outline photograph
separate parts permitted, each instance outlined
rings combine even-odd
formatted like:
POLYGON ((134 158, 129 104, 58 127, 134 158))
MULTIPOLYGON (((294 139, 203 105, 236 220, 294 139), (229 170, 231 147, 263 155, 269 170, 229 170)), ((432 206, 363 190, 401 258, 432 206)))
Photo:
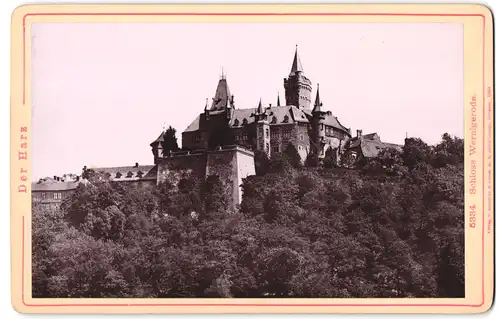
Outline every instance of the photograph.
POLYGON ((464 32, 459 23, 86 23, 32 23, 30 35, 31 59, 32 173, 31 268, 32 298, 465 298, 464 221, 464 32))

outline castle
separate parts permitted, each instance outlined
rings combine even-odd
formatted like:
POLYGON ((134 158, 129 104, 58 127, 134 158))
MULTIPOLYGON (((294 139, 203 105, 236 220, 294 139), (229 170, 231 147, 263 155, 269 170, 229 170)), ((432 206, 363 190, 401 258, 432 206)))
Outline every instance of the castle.
MULTIPOLYGON (((231 196, 234 209, 241 200, 241 191, 240 186, 244 178, 255 173, 254 152, 259 151, 270 157, 283 151, 290 143, 295 147, 303 161, 309 156, 318 161, 325 157, 326 150, 331 147, 338 156, 346 155, 357 161, 364 157, 375 157, 384 148, 400 148, 401 146, 382 142, 377 133, 363 135, 361 130, 357 130, 356 135, 351 137, 351 130, 341 124, 338 118, 324 108, 320 95, 319 83, 316 88, 314 103, 311 98, 313 89, 311 80, 306 77, 296 47, 290 72, 284 80, 285 102, 282 106, 278 95, 276 105, 263 106, 260 100, 254 109, 236 109, 234 96, 231 94, 226 76, 221 76, 211 103, 207 101, 204 109, 182 133, 182 151, 163 150, 164 131, 150 144, 154 160, 154 165, 141 165, 105 168, 83 168, 82 178, 89 169, 97 172, 111 181, 131 183, 140 187, 151 187, 167 180, 176 186, 182 178, 194 177, 202 181, 211 174, 217 174, 228 187, 227 191, 231 196)), ((33 202, 56 204, 69 195, 79 184, 79 178, 67 182, 56 177, 32 184, 33 202)))
MULTIPOLYGON (((207 100, 204 111, 195 118, 182 134, 182 149, 189 150, 208 149, 223 145, 234 144, 253 151, 263 151, 270 157, 283 151, 289 143, 293 144, 304 161, 308 154, 318 158, 323 158, 327 148, 331 147, 340 151, 351 136, 351 130, 342 125, 336 116, 324 109, 320 96, 319 83, 317 87, 313 104, 311 98, 313 88, 311 80, 306 77, 296 48, 289 76, 284 79, 285 97, 285 102, 282 106, 278 95, 276 105, 264 106, 260 100, 254 109, 238 109, 235 105, 235 99, 230 91, 227 78, 222 74, 211 103, 207 100)), ((156 160, 163 155, 162 145, 163 132, 151 145, 156 160)))

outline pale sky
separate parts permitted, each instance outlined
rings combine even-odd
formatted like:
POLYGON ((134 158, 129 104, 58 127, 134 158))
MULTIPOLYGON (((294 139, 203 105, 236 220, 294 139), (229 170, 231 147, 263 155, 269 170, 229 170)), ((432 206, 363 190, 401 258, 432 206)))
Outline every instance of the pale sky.
POLYGON ((153 164, 153 156, 149 145, 160 133, 165 123, 177 128, 180 143, 181 133, 204 108, 206 98, 212 99, 223 67, 237 108, 255 108, 261 97, 264 104, 275 103, 279 92, 282 105, 285 101, 283 79, 289 74, 294 52, 297 44, 305 75, 313 82, 313 102, 316 85, 319 81, 324 108, 331 111, 354 135, 357 128, 366 133, 378 132, 383 141, 403 144, 406 132, 411 137, 419 137, 431 144, 438 142, 444 131, 463 138, 463 28, 461 24, 443 23, 296 23, 210 23, 35 23, 32 29, 32 104, 33 108, 32 139, 33 178, 81 172, 82 166, 127 166, 136 163, 153 164))

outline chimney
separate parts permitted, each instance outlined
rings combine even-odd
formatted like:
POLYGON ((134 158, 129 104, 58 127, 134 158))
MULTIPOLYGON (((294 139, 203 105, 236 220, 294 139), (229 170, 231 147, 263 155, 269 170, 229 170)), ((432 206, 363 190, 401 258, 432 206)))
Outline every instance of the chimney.
POLYGON ((137 168, 139 165, 136 161, 134 168, 135 166, 137 168))
POLYGON ((76 176, 76 181, 78 182, 80 178, 80 176, 76 176))
POLYGON ((357 138, 361 138, 362 134, 362 130, 357 130, 357 138))
POLYGON ((53 178, 55 180, 57 180, 57 176, 54 175, 53 178))
POLYGON ((87 166, 84 166, 83 169, 83 171, 86 171, 87 170, 87 166))

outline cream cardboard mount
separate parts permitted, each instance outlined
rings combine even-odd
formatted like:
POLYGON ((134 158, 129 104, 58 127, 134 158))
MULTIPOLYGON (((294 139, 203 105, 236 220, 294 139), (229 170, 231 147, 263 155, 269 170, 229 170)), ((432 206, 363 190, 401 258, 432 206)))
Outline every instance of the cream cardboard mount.
POLYGON ((21 313, 475 313, 488 311, 493 301, 494 176, 493 147, 493 28, 491 11, 482 5, 28 5, 17 8, 12 16, 11 133, 11 221, 12 305, 21 313))

